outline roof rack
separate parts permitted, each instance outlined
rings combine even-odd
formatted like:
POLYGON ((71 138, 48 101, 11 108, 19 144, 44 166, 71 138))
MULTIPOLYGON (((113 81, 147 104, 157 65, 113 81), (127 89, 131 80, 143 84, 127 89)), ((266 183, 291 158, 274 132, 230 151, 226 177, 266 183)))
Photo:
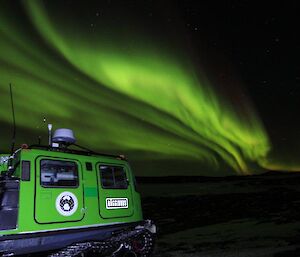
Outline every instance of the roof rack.
POLYGON ((118 159, 122 160, 126 160, 126 157, 123 155, 117 155, 101 153, 96 152, 80 146, 75 144, 72 144, 78 147, 83 149, 84 150, 80 150, 72 149, 64 147, 65 148, 59 147, 54 147, 47 145, 39 145, 33 144, 28 147, 28 149, 38 149, 56 152, 70 153, 73 154, 89 156, 93 156, 93 155, 109 157, 118 159))

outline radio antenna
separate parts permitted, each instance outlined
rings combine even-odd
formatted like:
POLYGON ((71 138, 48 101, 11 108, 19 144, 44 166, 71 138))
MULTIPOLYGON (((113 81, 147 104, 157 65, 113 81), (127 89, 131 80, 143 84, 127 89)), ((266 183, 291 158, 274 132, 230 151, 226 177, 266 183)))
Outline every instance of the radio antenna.
POLYGON ((13 155, 14 151, 15 142, 16 136, 16 131, 15 114, 14 107, 13 98, 12 87, 11 83, 9 84, 10 90, 11 106, 12 110, 13 124, 13 133, 12 137, 11 150, 11 155, 13 155))

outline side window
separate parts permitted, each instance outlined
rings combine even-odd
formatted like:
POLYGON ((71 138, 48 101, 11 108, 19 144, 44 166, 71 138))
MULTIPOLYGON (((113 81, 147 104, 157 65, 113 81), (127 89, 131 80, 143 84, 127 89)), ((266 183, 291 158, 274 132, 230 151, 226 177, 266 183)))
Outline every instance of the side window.
POLYGON ((24 160, 22 161, 22 165, 21 180, 24 181, 30 181, 30 161, 26 161, 24 160))
POLYGON ((102 187, 105 189, 127 189, 128 187, 128 183, 125 170, 124 167, 118 166, 104 165, 100 165, 99 168, 100 175, 102 187))
POLYGON ((45 187, 77 187, 79 183, 78 178, 78 168, 76 163, 75 162, 67 161, 56 160, 42 159, 40 162, 40 167, 41 185, 45 187))

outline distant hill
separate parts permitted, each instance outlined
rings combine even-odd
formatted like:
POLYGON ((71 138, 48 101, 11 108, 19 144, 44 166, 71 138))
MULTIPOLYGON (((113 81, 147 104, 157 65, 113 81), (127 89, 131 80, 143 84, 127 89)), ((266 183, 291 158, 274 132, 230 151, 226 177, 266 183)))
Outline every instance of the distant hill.
POLYGON ((296 172, 276 171, 268 171, 264 173, 257 175, 235 176, 219 177, 197 176, 176 176, 154 177, 136 177, 137 182, 142 184, 153 183, 157 184, 158 183, 196 183, 207 182, 228 181, 235 181, 239 180, 256 179, 263 179, 272 177, 287 176, 293 176, 300 177, 300 172, 296 172))

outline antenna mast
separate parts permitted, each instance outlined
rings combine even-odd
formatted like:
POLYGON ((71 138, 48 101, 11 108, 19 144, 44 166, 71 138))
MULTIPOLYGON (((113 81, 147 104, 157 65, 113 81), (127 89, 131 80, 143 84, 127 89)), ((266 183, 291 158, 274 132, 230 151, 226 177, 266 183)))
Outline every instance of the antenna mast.
POLYGON ((13 133, 12 137, 11 152, 11 156, 14 152, 15 141, 16 133, 16 128, 15 117, 14 106, 13 99, 12 86, 10 82, 9 87, 10 87, 10 91, 11 105, 12 109, 13 125, 13 133))
POLYGON ((48 124, 48 136, 49 140, 48 138, 49 142, 49 144, 50 148, 52 145, 52 124, 48 124))

